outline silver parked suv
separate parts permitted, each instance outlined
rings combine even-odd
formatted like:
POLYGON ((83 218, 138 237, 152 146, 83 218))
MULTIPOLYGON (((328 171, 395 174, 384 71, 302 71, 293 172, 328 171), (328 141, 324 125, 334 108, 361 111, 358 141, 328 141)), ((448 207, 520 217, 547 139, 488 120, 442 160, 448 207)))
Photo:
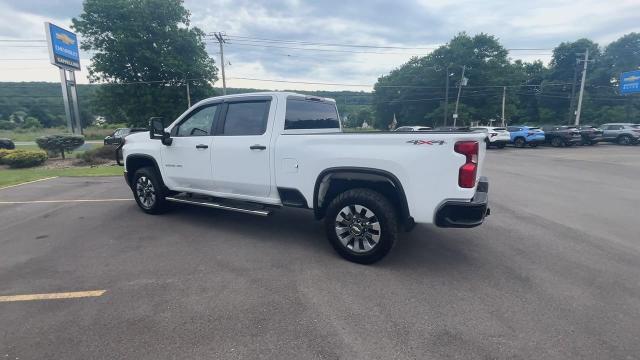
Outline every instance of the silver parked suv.
POLYGON ((603 131, 603 141, 615 142, 621 145, 629 145, 636 144, 640 142, 640 124, 624 123, 607 123, 609 124, 604 124, 600 127, 603 131))

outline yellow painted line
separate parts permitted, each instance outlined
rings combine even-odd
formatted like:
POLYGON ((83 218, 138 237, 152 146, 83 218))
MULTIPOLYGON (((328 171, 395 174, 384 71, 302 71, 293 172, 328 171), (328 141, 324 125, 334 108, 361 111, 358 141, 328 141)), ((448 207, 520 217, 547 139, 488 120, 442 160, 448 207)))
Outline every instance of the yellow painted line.
POLYGON ((90 297, 98 297, 103 295, 107 290, 95 290, 93 291, 65 292, 57 293, 29 294, 20 295, 0 296, 0 302, 10 302, 27 301, 42 300, 65 299, 81 298, 90 297))
POLYGON ((103 202, 107 202, 130 201, 134 201, 134 199, 126 198, 115 198, 113 199, 75 199, 53 200, 44 200, 22 201, 0 201, 0 205, 15 204, 28 204, 49 203, 80 203, 103 202))
POLYGON ((35 180, 17 184, 7 186, 3 187, 0 187, 0 190, 6 189, 19 186, 33 183, 43 181, 49 180, 57 178, 57 176, 52 176, 54 177, 49 177, 35 180))

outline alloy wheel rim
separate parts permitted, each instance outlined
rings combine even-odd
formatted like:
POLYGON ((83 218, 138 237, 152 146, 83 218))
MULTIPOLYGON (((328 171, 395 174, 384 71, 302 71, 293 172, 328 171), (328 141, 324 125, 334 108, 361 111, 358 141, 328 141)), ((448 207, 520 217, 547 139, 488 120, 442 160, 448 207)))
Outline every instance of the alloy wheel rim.
POLYGON ((374 212, 368 208, 361 205, 348 205, 339 211, 335 219, 335 231, 338 239, 343 246, 349 250, 358 253, 365 253, 371 251, 378 245, 381 235, 381 227, 378 219, 374 212))
POLYGON ((147 209, 151 208, 154 204, 156 199, 155 191, 153 184, 149 178, 145 176, 141 176, 136 183, 136 194, 140 203, 143 207, 147 209))

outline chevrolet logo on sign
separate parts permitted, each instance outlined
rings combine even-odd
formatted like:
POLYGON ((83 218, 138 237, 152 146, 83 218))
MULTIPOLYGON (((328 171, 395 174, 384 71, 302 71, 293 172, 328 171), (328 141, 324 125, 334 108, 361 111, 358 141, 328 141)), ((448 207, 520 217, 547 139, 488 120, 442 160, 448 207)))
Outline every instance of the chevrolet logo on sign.
POLYGON ((55 37, 67 45, 71 45, 75 43, 75 40, 63 33, 56 33, 55 37))

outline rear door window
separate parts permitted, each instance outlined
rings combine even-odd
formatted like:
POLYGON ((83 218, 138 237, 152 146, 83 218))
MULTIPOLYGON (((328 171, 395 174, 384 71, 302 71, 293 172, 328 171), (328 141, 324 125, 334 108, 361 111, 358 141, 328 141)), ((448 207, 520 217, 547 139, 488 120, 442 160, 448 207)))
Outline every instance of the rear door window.
POLYGON ((339 119, 336 107, 334 103, 321 101, 308 100, 288 98, 286 108, 285 123, 284 130, 303 129, 334 129, 340 127, 339 119))
POLYGON ((222 132, 222 135, 234 136, 251 135, 261 135, 265 133, 267 124, 270 101, 248 101, 233 103, 229 103, 227 109, 222 132))

